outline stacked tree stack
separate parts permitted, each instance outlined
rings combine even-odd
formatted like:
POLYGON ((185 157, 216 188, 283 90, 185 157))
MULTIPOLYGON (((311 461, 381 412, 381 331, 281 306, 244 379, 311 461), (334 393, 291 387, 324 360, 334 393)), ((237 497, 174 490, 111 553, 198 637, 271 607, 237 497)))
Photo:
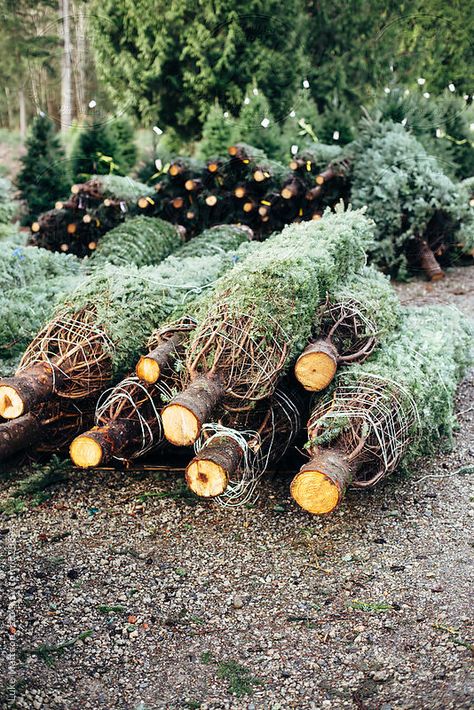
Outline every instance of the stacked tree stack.
POLYGON ((139 212, 137 200, 150 198, 154 191, 145 185, 129 178, 112 175, 94 177, 85 183, 72 185, 69 201, 56 203, 55 208, 39 216, 38 220, 32 224, 29 244, 52 250, 70 253, 82 257, 94 252, 102 235, 139 212))
POLYGON ((347 191, 344 177, 347 166, 339 158, 340 148, 315 143, 294 159, 288 167, 267 158, 263 151, 242 143, 228 147, 228 156, 216 156, 204 162, 183 158, 173 159, 164 172, 157 176, 155 184, 156 196, 151 200, 144 195, 138 205, 148 214, 156 214, 184 226, 190 234, 214 224, 224 222, 236 222, 248 225, 259 235, 265 235, 281 229, 290 222, 320 218, 325 207, 336 203, 347 191))
MULTIPOLYGON (((131 368, 136 355, 145 344, 148 336, 181 304, 185 304, 190 294, 195 295, 210 285, 245 252, 250 230, 229 225, 213 231, 211 235, 204 233, 189 244, 183 245, 180 230, 161 220, 138 217, 137 221, 150 222, 154 230, 141 230, 141 249, 136 255, 134 241, 129 242, 131 262, 149 264, 151 242, 156 262, 172 252, 159 266, 116 266, 103 260, 104 254, 98 253, 90 261, 92 273, 72 292, 64 297, 54 316, 35 337, 24 354, 15 376, 3 379, 0 388, 0 414, 12 422, 0 426, 5 434, 1 458, 28 444, 28 422, 32 416, 50 421, 52 406, 58 438, 61 433, 61 405, 71 414, 70 403, 75 404, 78 411, 89 410, 90 404, 111 381, 116 380, 131 368), (190 255, 195 244, 197 257, 190 255)), ((123 240, 119 245, 121 258, 127 242, 123 240)), ((127 225, 117 228, 122 231, 127 225)))

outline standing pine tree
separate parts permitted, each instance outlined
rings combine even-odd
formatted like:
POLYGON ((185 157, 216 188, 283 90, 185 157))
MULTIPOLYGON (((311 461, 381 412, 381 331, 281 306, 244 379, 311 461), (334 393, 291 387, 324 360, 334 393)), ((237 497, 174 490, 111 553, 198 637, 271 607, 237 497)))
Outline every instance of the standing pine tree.
POLYGON ((280 148, 280 128, 276 123, 271 113, 269 103, 265 96, 254 83, 247 88, 247 93, 242 106, 237 124, 238 140, 262 149, 270 158, 275 158, 279 156, 280 148))
POLYGON ((110 131, 117 143, 118 151, 115 157, 121 173, 125 175, 129 174, 134 167, 137 161, 137 147, 134 140, 134 130, 131 121, 125 116, 120 116, 113 121, 110 126, 110 131))
POLYGON ((73 179, 78 182, 83 182, 94 175, 114 173, 122 175, 119 164, 120 156, 120 149, 116 138, 108 124, 90 123, 84 127, 77 140, 72 153, 72 165, 73 179))
POLYGON ((51 208, 57 200, 68 194, 70 180, 64 152, 52 121, 44 115, 38 115, 33 122, 30 136, 27 141, 27 153, 21 158, 22 168, 17 178, 17 186, 26 205, 27 211, 22 220, 23 224, 28 225, 41 213, 51 208))
POLYGON ((219 155, 226 155, 228 147, 233 144, 236 138, 236 128, 234 119, 228 112, 224 112, 217 100, 210 108, 203 127, 202 138, 198 147, 199 158, 204 159, 219 155))

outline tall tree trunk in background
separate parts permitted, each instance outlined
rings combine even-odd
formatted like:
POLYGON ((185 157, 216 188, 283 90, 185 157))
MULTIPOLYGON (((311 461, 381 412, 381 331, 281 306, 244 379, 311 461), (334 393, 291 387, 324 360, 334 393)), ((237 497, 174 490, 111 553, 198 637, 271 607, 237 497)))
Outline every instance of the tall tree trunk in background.
POLYGON ((6 97, 6 105, 7 115, 8 125, 8 129, 12 129, 13 125, 13 119, 11 103, 11 99, 10 92, 9 88, 5 86, 4 89, 6 97))
POLYGON ((72 93, 71 70, 71 52, 70 27, 69 0, 59 0, 59 12, 62 19, 63 49, 61 64, 61 130, 64 132, 68 130, 71 125, 72 119, 72 93))
POLYGON ((26 105, 24 89, 20 88, 18 93, 19 105, 19 114, 20 134, 21 140, 24 141, 26 137, 27 128, 26 121, 26 105))
POLYGON ((76 105, 78 115, 83 117, 86 113, 85 86, 86 88, 86 20, 83 3, 76 0, 73 2, 75 23, 75 36, 74 61, 73 65, 76 105))

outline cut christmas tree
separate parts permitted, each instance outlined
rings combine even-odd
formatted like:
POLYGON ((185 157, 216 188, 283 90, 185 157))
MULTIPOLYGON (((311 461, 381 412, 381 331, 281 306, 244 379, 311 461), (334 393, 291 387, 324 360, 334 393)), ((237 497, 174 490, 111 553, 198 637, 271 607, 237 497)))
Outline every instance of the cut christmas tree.
POLYGON ((321 514, 333 511, 341 501, 348 485, 366 489, 402 465, 409 466, 418 456, 433 453, 441 441, 450 439, 455 422, 453 403, 457 385, 471 361, 472 330, 463 315, 454 308, 438 307, 412 308, 404 313, 400 326, 365 363, 341 370, 328 392, 315 399, 308 427, 308 448, 310 459, 295 477, 291 485, 291 494, 300 506, 312 513, 321 514))

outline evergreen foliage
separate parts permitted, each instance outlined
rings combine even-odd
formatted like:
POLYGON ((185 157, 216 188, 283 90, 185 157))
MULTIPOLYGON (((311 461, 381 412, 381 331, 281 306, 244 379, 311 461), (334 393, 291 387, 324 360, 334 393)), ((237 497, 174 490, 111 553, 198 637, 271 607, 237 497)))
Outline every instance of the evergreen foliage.
POLYGON ((358 139, 351 147, 354 156, 352 172, 351 201, 355 208, 367 205, 369 214, 376 222, 376 241, 368 252, 375 263, 395 276, 403 276, 407 270, 410 252, 418 238, 426 239, 430 245, 436 245, 440 239, 447 244, 463 243, 463 247, 467 252, 474 247, 474 222, 462 190, 443 174, 435 158, 427 153, 421 144, 400 125, 389 122, 380 123, 369 121, 362 126, 358 139))
POLYGON ((247 88, 246 95, 240 111, 237 123, 237 133, 239 136, 239 140, 261 149, 271 158, 278 157, 281 151, 281 146, 280 127, 276 122, 272 114, 268 100, 255 83, 254 83, 247 88), (261 125, 268 120, 268 126, 261 125))
POLYGON ((466 179, 474 173, 474 135, 470 127, 474 119, 474 112, 463 99, 448 91, 439 96, 424 97, 421 90, 411 90, 398 86, 393 86, 389 93, 385 93, 376 101, 372 110, 376 118, 401 123, 417 137, 428 152, 434 155, 447 174, 466 179))
POLYGON ((15 362, 28 344, 33 336, 48 320, 59 301, 80 282, 82 275, 80 261, 73 256, 56 253, 34 247, 23 247, 3 242, 1 246, 0 283, 0 358, 4 363, 15 362))
POLYGON ((6 224, 10 223, 14 216, 17 209, 11 193, 11 182, 6 178, 0 178, 0 225, 6 224))
POLYGON ((24 224, 30 224, 37 216, 51 207, 58 200, 66 196, 69 188, 70 178, 63 148, 53 123, 46 115, 38 115, 33 122, 30 134, 26 142, 27 153, 21 158, 22 168, 17 178, 17 185, 20 191, 21 198, 25 201, 27 212, 22 220, 24 224))
POLYGON ((228 112, 224 112, 217 100, 209 109, 202 130, 202 137, 198 146, 198 154, 201 159, 209 158, 214 156, 225 155, 229 146, 233 143, 236 137, 236 127, 234 118, 228 112))
MULTIPOLYGON (((405 454, 403 463, 406 468, 417 456, 433 453, 443 439, 450 440, 456 421, 453 411, 453 403, 457 385, 472 361, 472 327, 461 312, 452 307, 429 306, 405 308, 399 327, 366 362, 340 371, 328 392, 315 399, 316 407, 321 400, 327 401, 338 386, 356 386, 367 376, 373 376, 396 385, 402 408, 409 414, 414 400, 418 414, 407 433, 410 444, 405 454)), ((309 444, 314 445, 327 444, 336 439, 348 425, 341 417, 333 418, 329 416, 324 421, 321 435, 309 444)))
POLYGON ((130 120, 125 116, 120 116, 112 121, 110 125, 110 131, 117 144, 117 152, 115 156, 118 167, 118 172, 124 175, 128 175, 132 170, 136 164, 138 152, 136 146, 133 126, 130 120))
POLYGON ((91 276, 69 296, 59 312, 65 315, 73 315, 84 308, 94 311, 96 323, 112 342, 111 358, 114 378, 123 375, 131 368, 137 354, 145 347, 149 335, 171 315, 179 306, 187 301, 191 292, 194 296, 214 282, 232 263, 232 256, 223 255, 178 258, 172 255, 157 267, 115 267, 108 264, 99 272, 91 276))
MULTIPOLYGON (((255 344, 256 351, 262 348, 262 341, 270 349, 276 341, 281 346, 287 345, 283 366, 288 366, 304 347, 310 338, 316 313, 327 292, 333 290, 354 271, 361 268, 365 261, 365 249, 372 235, 373 227, 360 211, 355 212, 339 210, 335 213, 326 212, 322 220, 289 225, 279 234, 273 235, 259 246, 258 259, 251 253, 217 284, 209 299, 204 299, 197 318, 205 331, 207 322, 219 322, 219 314, 224 312, 228 322, 239 323, 241 318, 250 317, 248 339, 255 344)), ((210 342, 206 354, 206 365, 211 369, 214 359, 221 355, 221 342, 218 337, 215 342, 210 342)), ((191 336, 189 349, 202 337, 199 329, 191 336)))
POLYGON ((120 148, 116 137, 112 132, 109 124, 92 122, 86 124, 78 136, 72 152, 71 160, 73 179, 77 182, 83 182, 93 175, 101 175, 120 172, 120 148))
POLYGON ((89 263, 94 269, 101 268, 106 262, 118 266, 122 265, 151 266, 159 263, 177 249, 181 243, 182 239, 178 230, 175 226, 158 218, 153 218, 138 216, 122 224, 106 233, 101 239, 96 250, 90 258, 89 263))
POLYGON ((99 75, 106 86, 115 105, 124 105, 144 119, 156 121, 163 129, 174 128, 182 139, 197 138, 210 107, 216 99, 235 115, 245 96, 245 87, 255 79, 268 98, 273 113, 279 117, 286 114, 297 84, 301 81, 304 47, 304 14, 301 0, 288 0, 284 5, 278 0, 270 0, 264 5, 233 0, 219 4, 196 3, 189 0, 140 0, 117 3, 113 0, 94 0, 91 13, 91 21, 99 75), (162 29, 157 29, 157 16, 162 29))

